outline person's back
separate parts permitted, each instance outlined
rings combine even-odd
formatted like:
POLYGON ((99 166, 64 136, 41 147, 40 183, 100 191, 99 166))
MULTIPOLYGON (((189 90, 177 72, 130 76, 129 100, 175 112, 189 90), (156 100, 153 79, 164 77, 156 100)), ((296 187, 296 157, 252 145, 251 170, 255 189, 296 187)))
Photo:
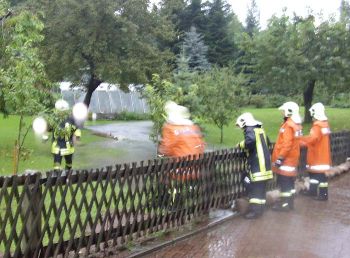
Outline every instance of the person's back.
POLYGON ((169 157, 179 157, 191 155, 198 155, 204 153, 204 143, 201 132, 198 126, 193 124, 191 125, 178 125, 167 123, 163 126, 162 136, 162 140, 159 151, 163 154, 169 157))

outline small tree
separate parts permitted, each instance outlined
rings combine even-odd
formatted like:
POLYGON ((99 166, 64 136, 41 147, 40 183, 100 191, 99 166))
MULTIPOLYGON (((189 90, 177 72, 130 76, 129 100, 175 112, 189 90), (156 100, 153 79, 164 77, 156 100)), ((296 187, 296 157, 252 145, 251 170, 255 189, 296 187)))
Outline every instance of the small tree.
POLYGON ((28 11, 23 11, 7 20, 2 33, 6 33, 5 52, 0 68, 0 82, 2 94, 2 103, 3 109, 20 116, 17 139, 15 142, 14 153, 14 173, 18 172, 19 159, 22 151, 25 139, 30 129, 31 125, 26 125, 23 118, 28 115, 33 115, 43 110, 45 105, 51 100, 47 96, 51 94, 48 90, 49 84, 46 78, 43 65, 39 59, 37 44, 43 40, 41 33, 44 27, 43 23, 32 13, 28 11))
POLYGON ((178 103, 182 97, 182 93, 180 88, 178 88, 172 83, 166 80, 162 80, 158 74, 153 74, 152 80, 150 84, 147 84, 144 90, 144 96, 147 100, 148 105, 150 110, 150 117, 153 122, 153 126, 152 131, 150 135, 151 140, 153 140, 158 146, 160 132, 166 118, 164 107, 167 100, 172 100, 178 103))
POLYGON ((221 68, 215 67, 209 72, 200 77, 198 83, 201 89, 198 93, 201 98, 202 114, 203 119, 213 122, 221 131, 220 138, 220 143, 223 143, 223 127, 229 123, 235 114, 239 111, 239 107, 242 105, 244 92, 242 85, 246 82, 241 74, 235 75, 232 68, 221 68))

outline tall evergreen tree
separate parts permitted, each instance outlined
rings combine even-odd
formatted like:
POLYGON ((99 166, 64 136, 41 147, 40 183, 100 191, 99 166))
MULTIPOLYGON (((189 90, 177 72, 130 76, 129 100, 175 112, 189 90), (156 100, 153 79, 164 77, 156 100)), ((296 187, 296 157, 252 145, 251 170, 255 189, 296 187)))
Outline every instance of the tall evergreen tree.
POLYGON ((248 8, 247 16, 245 21, 246 23, 245 30, 249 35, 251 37, 257 32, 259 31, 260 27, 260 21, 259 23, 260 17, 260 13, 258 9, 258 7, 255 0, 251 0, 250 6, 248 8))
POLYGON ((229 35, 229 24, 232 18, 232 14, 230 11, 230 7, 225 0, 215 0, 209 4, 207 29, 204 37, 205 41, 208 46, 208 59, 210 63, 219 65, 220 67, 227 66, 229 63, 234 61, 235 55, 235 47, 233 42, 229 35))
POLYGON ((185 8, 184 12, 181 18, 180 27, 180 29, 184 32, 186 32, 190 30, 193 25, 197 28, 198 32, 202 34, 206 29, 206 18, 204 8, 205 7, 201 0, 191 0, 189 5, 185 8))
POLYGON ((193 25, 190 30, 190 31, 185 33, 185 39, 183 44, 183 48, 185 56, 188 57, 188 62, 189 70, 194 71, 204 71, 209 69, 210 65, 207 59, 207 54, 208 48, 204 43, 202 39, 203 37, 198 33, 197 33, 196 29, 193 25))
POLYGON ((340 22, 341 22, 347 26, 349 26, 350 24, 350 5, 348 1, 347 0, 343 0, 341 1, 340 10, 340 22))
MULTIPOLYGON (((184 32, 182 30, 182 20, 184 16, 185 9, 187 5, 185 0, 162 0, 159 5, 160 7, 160 15, 165 19, 171 22, 173 29, 174 33, 174 37, 169 41, 162 43, 163 47, 171 49, 175 56, 179 54, 181 50, 181 43, 183 39, 184 32)), ((175 62, 173 62, 173 63, 175 67, 175 62)))

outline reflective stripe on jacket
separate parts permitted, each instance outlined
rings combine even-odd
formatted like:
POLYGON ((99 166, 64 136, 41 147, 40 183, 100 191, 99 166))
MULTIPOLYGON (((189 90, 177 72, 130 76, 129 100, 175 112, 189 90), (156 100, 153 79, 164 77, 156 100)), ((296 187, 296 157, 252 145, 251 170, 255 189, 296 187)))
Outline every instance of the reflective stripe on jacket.
POLYGON ((273 164, 277 159, 282 158, 284 163, 278 168, 273 166, 273 171, 278 174, 286 176, 290 176, 294 177, 297 173, 297 167, 299 162, 300 150, 300 138, 302 135, 302 128, 300 124, 296 124, 290 117, 281 126, 273 152, 272 157, 273 164))
POLYGON ((245 140, 240 143, 240 147, 246 149, 248 152, 248 161, 250 178, 252 182, 262 181, 270 179, 273 177, 271 169, 271 158, 267 143, 266 135, 263 129, 257 126, 253 127, 250 126, 245 128, 244 132, 245 140))
POLYGON ((74 135, 78 137, 82 136, 81 135, 81 131, 77 127, 75 124, 73 119, 69 118, 63 122, 58 125, 55 125, 53 129, 53 140, 51 148, 51 153, 55 154, 59 154, 62 156, 70 155, 74 153, 75 149, 74 150, 73 137, 74 135))
POLYGON ((306 145, 308 149, 307 152, 307 168, 309 172, 314 173, 324 173, 331 168, 331 159, 330 136, 331 132, 327 121, 315 121, 312 126, 309 136, 302 137, 302 143, 306 145))

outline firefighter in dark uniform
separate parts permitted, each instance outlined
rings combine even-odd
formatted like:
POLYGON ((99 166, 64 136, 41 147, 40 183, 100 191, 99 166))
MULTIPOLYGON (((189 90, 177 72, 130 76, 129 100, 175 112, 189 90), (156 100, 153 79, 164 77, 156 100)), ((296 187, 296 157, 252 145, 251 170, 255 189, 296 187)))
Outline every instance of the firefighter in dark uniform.
POLYGON ((253 219, 257 218, 263 214, 264 209, 266 202, 266 184, 268 180, 273 178, 271 167, 271 159, 269 150, 267 137, 262 127, 262 123, 254 119, 253 115, 250 113, 245 113, 237 118, 236 125, 244 130, 244 141, 239 143, 239 147, 247 151, 248 159, 248 170, 243 180, 248 192, 249 202, 249 206, 248 213, 244 215, 246 219, 253 219))
POLYGON ((52 131, 52 141, 51 152, 54 157, 54 170, 60 170, 63 156, 65 159, 65 169, 70 170, 72 167, 73 156, 74 150, 74 144, 75 140, 79 140, 81 136, 81 130, 77 126, 72 118, 69 113, 69 104, 65 100, 61 99, 55 102, 55 115, 49 123, 50 131, 52 131))

